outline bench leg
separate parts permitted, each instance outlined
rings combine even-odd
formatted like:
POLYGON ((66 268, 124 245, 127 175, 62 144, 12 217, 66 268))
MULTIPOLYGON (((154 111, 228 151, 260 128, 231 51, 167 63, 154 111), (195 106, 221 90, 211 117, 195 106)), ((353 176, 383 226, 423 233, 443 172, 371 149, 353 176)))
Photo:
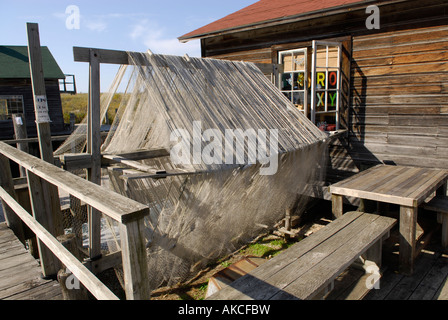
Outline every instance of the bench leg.
POLYGON ((380 289, 380 270, 382 263, 382 239, 380 239, 365 252, 361 257, 363 263, 362 267, 368 276, 365 281, 366 288, 370 290, 373 289, 380 289))
POLYGON ((334 288, 334 280, 333 280, 322 290, 311 299, 314 300, 323 300, 327 294, 331 292, 334 288))
POLYGON ((364 260, 364 264, 367 264, 366 263, 370 265, 374 264, 378 266, 378 268, 381 268, 382 260, 382 239, 380 239, 373 245, 369 248, 363 256, 364 260))
POLYGON ((343 196, 341 195, 332 195, 332 208, 333 218, 336 219, 343 216, 343 196))

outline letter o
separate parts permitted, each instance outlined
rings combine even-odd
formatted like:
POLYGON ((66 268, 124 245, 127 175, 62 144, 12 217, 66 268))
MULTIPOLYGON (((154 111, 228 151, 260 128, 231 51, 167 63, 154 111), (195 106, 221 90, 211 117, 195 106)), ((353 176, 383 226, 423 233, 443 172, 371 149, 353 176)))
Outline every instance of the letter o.
POLYGON ((332 86, 336 86, 337 82, 337 72, 335 71, 333 71, 329 73, 329 85, 332 86))

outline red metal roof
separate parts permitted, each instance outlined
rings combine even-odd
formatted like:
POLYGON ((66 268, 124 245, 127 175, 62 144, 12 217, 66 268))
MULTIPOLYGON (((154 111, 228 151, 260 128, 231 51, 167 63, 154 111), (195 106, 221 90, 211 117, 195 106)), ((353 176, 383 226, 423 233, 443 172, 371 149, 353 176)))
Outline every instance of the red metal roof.
POLYGON ((194 38, 198 38, 212 33, 224 31, 257 24, 265 22, 297 16, 331 8, 346 6, 356 3, 369 2, 372 1, 348 0, 261 0, 251 5, 196 30, 179 37, 179 40, 188 40, 194 38))

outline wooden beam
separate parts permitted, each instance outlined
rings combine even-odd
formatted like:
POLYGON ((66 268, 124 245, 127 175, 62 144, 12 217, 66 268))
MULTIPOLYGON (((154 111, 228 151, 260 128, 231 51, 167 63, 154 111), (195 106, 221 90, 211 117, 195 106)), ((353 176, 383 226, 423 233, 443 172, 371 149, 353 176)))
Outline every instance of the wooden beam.
POLYGON ((118 252, 111 253, 103 256, 99 259, 94 261, 90 260, 87 260, 83 262, 84 265, 95 274, 97 274, 108 269, 118 266, 122 264, 122 252, 120 251, 116 251, 118 252))
MULTIPOLYGON (((34 23, 27 23, 28 47, 28 51, 30 71, 32 86, 35 114, 37 130, 39 141, 39 146, 41 159, 52 164, 54 163, 53 150, 51 141, 50 120, 48 108, 43 67, 38 24, 34 23)), ((44 198, 40 197, 39 201, 45 201, 45 204, 33 204, 33 206, 43 205, 46 209, 44 221, 48 222, 49 232, 55 237, 63 234, 62 220, 58 190, 56 186, 50 184, 46 181, 42 181, 41 185, 44 198)))
MULTIPOLYGON (((32 143, 39 142, 39 138, 37 137, 34 138, 18 139, 2 140, 2 142, 9 144, 29 143, 32 143)), ((62 141, 66 140, 69 136, 70 135, 62 135, 60 136, 51 136, 51 141, 62 141)))
POLYGON ((115 168, 111 168, 109 169, 122 171, 123 175, 120 176, 121 179, 128 180, 134 180, 151 178, 154 179, 162 179, 173 176, 192 175, 204 173, 206 173, 207 172, 195 171, 157 171, 153 173, 149 173, 139 172, 137 170, 131 169, 115 168))
POLYGON ((97 56, 99 63, 127 65, 130 64, 128 60, 128 55, 126 51, 113 50, 93 48, 77 47, 73 47, 74 61, 81 62, 90 62, 90 50, 94 50, 97 54, 97 56))
MULTIPOLYGON (((100 185, 101 183, 101 160, 100 111, 100 56, 98 51, 94 49, 89 49, 89 92, 88 117, 87 153, 91 155, 91 165, 87 170, 87 179, 93 183, 100 185)), ((91 259, 96 258, 101 255, 101 213, 96 209, 94 207, 88 206, 89 240, 89 254, 91 259)))
POLYGON ((54 237, 25 210, 2 188, 0 188, 0 196, 16 213, 22 220, 36 235, 51 251, 55 253, 63 264, 67 266, 70 270, 97 299, 104 300, 118 300, 118 298, 93 274, 78 260, 54 237))
POLYGON ((65 154, 59 156, 59 157, 61 164, 64 169, 69 171, 74 170, 91 168, 92 166, 92 155, 90 154, 85 153, 75 154, 67 153, 65 154))
POLYGON ((114 155, 103 155, 103 158, 106 159, 112 160, 114 162, 122 164, 135 169, 141 171, 151 174, 156 174, 158 170, 150 166, 144 164, 137 161, 127 159, 123 157, 114 155))
MULTIPOLYGON (((90 62, 90 50, 94 50, 97 54, 98 59, 100 63, 113 64, 128 65, 132 64, 128 57, 128 53, 125 51, 114 50, 94 48, 77 47, 73 47, 74 61, 83 62, 90 62)), ((283 65, 278 64, 254 63, 263 73, 270 74, 270 73, 277 74, 278 72, 283 70, 283 65)), ((147 63, 144 61, 139 61, 136 63, 145 64, 147 63)))
POLYGON ((168 156, 170 155, 170 152, 163 148, 158 149, 144 150, 127 153, 123 153, 115 155, 104 154, 102 155, 101 164, 102 166, 107 167, 115 163, 118 163, 118 161, 114 161, 114 157, 117 157, 118 160, 124 159, 131 160, 138 160, 151 159, 168 156))
MULTIPOLYGON (((45 181, 31 172, 27 171, 29 193, 30 197, 32 210, 34 219, 48 231, 54 230, 53 220, 50 213, 51 211, 51 202, 47 200, 50 196, 48 193, 50 189, 46 188, 49 185, 45 181)), ((42 271, 42 272, 45 277, 49 277, 53 275, 56 275, 60 268, 59 260, 38 238, 38 247, 42 271)), ((55 237, 61 235, 61 234, 54 235, 53 233, 51 234, 55 237)))
POLYGON ((146 243, 144 235, 145 226, 144 223, 144 218, 120 225, 121 246, 126 297, 129 300, 150 300, 150 292, 148 274, 148 268, 146 248, 146 243))
POLYGON ((41 49, 40 42, 38 24, 34 23, 27 23, 28 45, 28 51, 31 79, 32 83, 33 95, 37 129, 39 141, 39 145, 42 159, 50 163, 53 163, 53 150, 51 142, 50 119, 48 112, 48 108, 43 70, 41 49))
MULTIPOLYGON (((26 123, 25 118, 23 114, 14 114, 12 115, 15 137, 17 139, 27 139, 27 134, 26 123)), ((28 153, 29 152, 29 148, 27 143, 17 143, 17 148, 20 150, 28 153)), ((26 170, 24 168, 20 167, 20 174, 23 178, 26 174, 26 170)))

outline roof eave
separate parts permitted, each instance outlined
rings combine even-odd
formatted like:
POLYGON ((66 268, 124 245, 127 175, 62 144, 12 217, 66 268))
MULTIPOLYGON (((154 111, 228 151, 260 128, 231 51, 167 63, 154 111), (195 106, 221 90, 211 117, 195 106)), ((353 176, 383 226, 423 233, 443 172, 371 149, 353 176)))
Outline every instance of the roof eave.
POLYGON ((361 2, 329 8, 314 11, 291 16, 278 18, 245 25, 198 34, 187 37, 184 36, 178 37, 178 40, 183 43, 193 40, 215 37, 220 35, 246 31, 260 28, 269 27, 275 25, 291 23, 322 17, 344 13, 353 10, 365 9, 367 4, 375 3, 380 6, 388 4, 403 2, 408 0, 397 0, 383 1, 379 2, 378 0, 366 0, 361 2))

